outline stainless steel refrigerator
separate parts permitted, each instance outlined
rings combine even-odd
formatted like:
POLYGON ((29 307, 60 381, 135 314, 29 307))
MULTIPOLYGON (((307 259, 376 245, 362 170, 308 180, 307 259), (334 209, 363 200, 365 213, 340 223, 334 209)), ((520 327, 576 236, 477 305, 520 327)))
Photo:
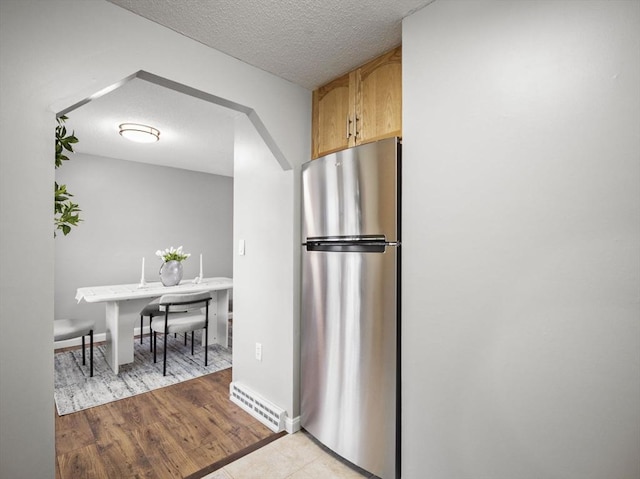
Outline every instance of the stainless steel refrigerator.
POLYGON ((303 255, 302 267, 301 374, 301 426, 320 442, 339 455, 363 469, 384 479, 399 478, 399 375, 400 275, 400 140, 391 138, 345 150, 305 163, 302 168, 303 215, 302 220, 303 255))

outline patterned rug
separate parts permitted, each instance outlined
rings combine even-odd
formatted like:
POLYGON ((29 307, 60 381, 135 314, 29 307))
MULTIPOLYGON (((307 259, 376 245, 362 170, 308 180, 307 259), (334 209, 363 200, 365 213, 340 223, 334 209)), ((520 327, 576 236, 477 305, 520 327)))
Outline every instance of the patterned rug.
POLYGON ((168 336, 167 359, 167 376, 162 376, 162 337, 158 336, 158 362, 154 364, 147 334, 142 345, 137 337, 134 342, 134 362, 120 367, 120 373, 116 375, 106 363, 104 342, 94 346, 94 377, 89 377, 89 351, 87 345, 87 355, 86 366, 82 366, 82 352, 81 348, 56 353, 54 357, 54 394, 58 415, 64 415, 150 391, 231 367, 232 363, 231 349, 218 345, 211 345, 208 349, 208 367, 204 367, 204 349, 198 346, 197 336, 194 356, 191 355, 191 347, 190 336, 186 347, 184 343, 184 336, 168 336))

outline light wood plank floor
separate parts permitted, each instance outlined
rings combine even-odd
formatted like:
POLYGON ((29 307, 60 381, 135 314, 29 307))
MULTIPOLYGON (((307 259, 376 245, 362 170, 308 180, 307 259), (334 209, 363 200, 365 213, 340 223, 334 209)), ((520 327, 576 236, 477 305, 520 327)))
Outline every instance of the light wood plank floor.
POLYGON ((168 479, 172 478, 199 477, 199 472, 209 473, 214 462, 224 464, 229 457, 237 458, 247 451, 278 437, 268 428, 228 400, 231 368, 185 382, 61 417, 56 414, 55 420, 56 438, 56 479, 99 478, 111 479, 144 478, 168 479))

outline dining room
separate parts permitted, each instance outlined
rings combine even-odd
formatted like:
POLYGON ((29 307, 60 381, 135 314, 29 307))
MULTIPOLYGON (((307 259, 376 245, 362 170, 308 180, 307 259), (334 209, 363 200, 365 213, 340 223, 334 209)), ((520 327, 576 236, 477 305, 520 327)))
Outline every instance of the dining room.
MULTIPOLYGON (((271 375, 260 374, 260 368, 283 364, 288 370, 290 359, 272 345, 282 342, 282 330, 276 327, 280 320, 264 323, 260 305, 283 304, 264 285, 264 275, 246 274, 258 264, 265 269, 265 254, 280 268, 289 262, 281 257, 288 254, 287 243, 269 233, 291 228, 282 217, 284 229, 272 221, 264 223, 273 210, 289 209, 285 188, 291 188, 292 169, 260 117, 249 107, 141 70, 70 105, 59 104, 58 126, 63 125, 65 134, 74 136, 73 148, 66 152, 73 161, 63 161, 56 170, 56 182, 73 192, 72 200, 79 205, 80 222, 55 239, 68 242, 56 250, 56 276, 56 317, 83 317, 95 324, 96 342, 105 339, 105 364, 121 380, 122 365, 135 365, 133 351, 113 353, 121 345, 131 343, 135 334, 143 344, 149 327, 144 325, 144 308, 152 298, 173 289, 163 288, 161 250, 156 249, 160 238, 166 238, 166 254, 185 237, 193 237, 187 247, 195 246, 196 253, 185 253, 181 260, 181 281, 176 288, 209 291, 212 297, 212 316, 209 321, 209 345, 228 347, 234 364, 233 380, 245 383, 255 381, 283 393, 278 421, 293 412, 289 388, 280 388, 271 375), (129 113, 129 119, 162 127, 133 126, 152 133, 153 141, 132 144, 125 139, 132 124, 122 123, 122 112, 129 113), (237 285, 232 276, 242 276, 240 302, 242 323, 236 328, 231 350, 232 322, 226 322, 237 285), (256 364, 245 359, 256 337, 269 353, 256 364), (232 252, 233 237, 248 238, 249 254, 244 252, 245 239, 236 240, 243 247, 232 252), (110 297, 113 289, 132 290, 126 296, 110 297), (234 176, 242 178, 242 191, 234 188, 234 176), (85 228, 88 217, 92 217, 92 229, 85 228), (165 149, 156 149, 163 139, 166 143, 165 149), (140 326, 132 326, 140 315, 140 326)), ((258 387, 256 392, 239 385, 235 388, 266 404, 269 394, 258 387)), ((269 277, 286 275, 285 269, 266 268, 269 277)), ((62 347, 80 343, 78 338, 56 345, 62 347)), ((289 382, 278 370, 278 382, 289 382)), ((259 415, 254 409, 245 407, 252 414, 259 415)), ((294 430, 290 419, 286 429, 294 430)), ((221 364, 232 362, 224 356, 221 364)), ((188 250, 181 244, 181 254, 188 250)))
MULTIPOLYGON (((58 231, 55 243, 55 318, 80 317, 95 320, 97 337, 105 331, 105 304, 94 304, 76 299, 77 288, 160 281, 159 271, 164 261, 155 252, 182 246, 189 257, 181 262, 184 282, 193 281, 201 273, 206 277, 233 277, 233 113, 226 109, 135 77, 118 88, 67 113, 66 129, 77 137, 78 141, 67 155, 69 159, 56 169, 56 182, 67 186, 80 210, 81 221, 66 235, 58 231), (152 143, 133 142, 119 133, 119 124, 133 122, 152 124, 159 130, 159 139, 152 143)), ((140 311, 150 299, 145 298, 120 303, 120 317, 138 318, 140 311)))
MULTIPOLYGON (((213 294, 212 322, 218 317, 225 324, 232 294, 233 176, 233 112, 210 102, 206 102, 135 77, 124 81, 106 94, 97 95, 78 107, 72 106, 64 117, 60 118, 57 132, 73 138, 70 144, 57 138, 58 144, 71 145, 56 168, 56 185, 64 185, 79 210, 79 222, 57 230, 55 245, 55 318, 76 318, 93 323, 95 340, 99 342, 108 339, 97 356, 105 358, 111 372, 118 374, 120 365, 133 364, 133 334, 140 336, 140 349, 145 336, 150 341, 151 322, 143 323, 141 313, 149 302, 165 293, 163 285, 171 285, 158 274, 169 269, 160 252, 178 249, 183 253, 178 262, 180 277, 173 280, 183 289, 188 285, 202 289, 211 277, 224 278, 225 289, 205 288, 213 294), (123 125, 133 122, 157 125, 158 133, 137 141, 123 125), (99 298, 98 288, 134 284, 133 295, 99 298)), ((56 401, 62 401, 62 387, 84 382, 78 378, 56 383, 56 401)), ((58 348, 78 343, 78 338, 55 343, 58 348)), ((226 323, 221 331, 220 345, 226 348, 226 323)), ((231 350, 222 352, 226 365, 231 363, 231 350)), ((110 399, 108 395, 93 399, 101 402, 110 399)), ((217 330, 215 326, 210 337, 215 342, 217 330)), ((77 391, 70 391, 67 396, 78 397, 77 391)), ((65 367, 57 360, 56 369, 65 367)))

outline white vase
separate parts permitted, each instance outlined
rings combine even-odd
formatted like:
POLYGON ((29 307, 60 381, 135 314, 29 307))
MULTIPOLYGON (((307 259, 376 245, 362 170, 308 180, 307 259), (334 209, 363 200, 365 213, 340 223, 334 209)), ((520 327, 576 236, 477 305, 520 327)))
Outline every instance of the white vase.
POLYGON ((181 262, 176 260, 170 260, 172 261, 165 262, 161 265, 159 273, 161 281, 164 286, 174 286, 179 284, 182 279, 183 275, 183 267, 181 262))

